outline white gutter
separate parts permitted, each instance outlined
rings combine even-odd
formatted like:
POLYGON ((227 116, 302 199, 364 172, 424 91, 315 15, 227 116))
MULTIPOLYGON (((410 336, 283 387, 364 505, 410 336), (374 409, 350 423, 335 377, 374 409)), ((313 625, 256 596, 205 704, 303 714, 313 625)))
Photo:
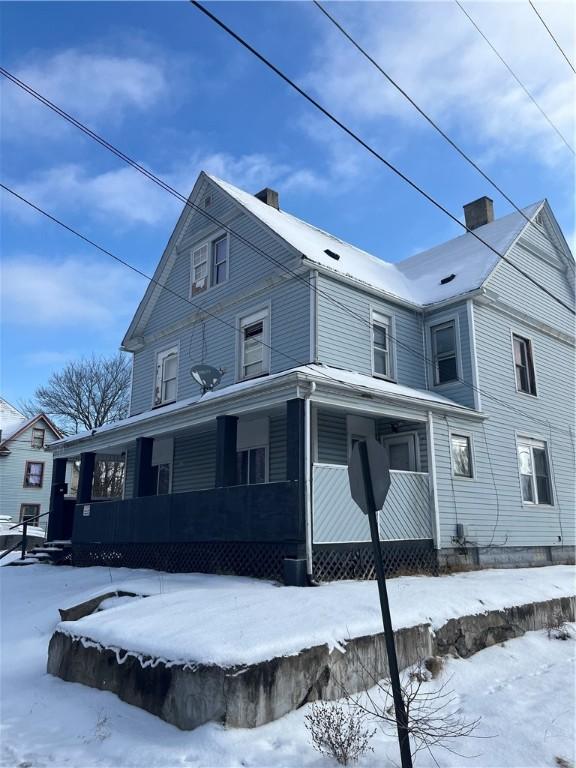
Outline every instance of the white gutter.
POLYGON ((428 420, 427 438, 428 448, 428 461, 429 483, 433 506, 433 531, 435 547, 437 550, 441 548, 440 519, 437 488, 436 462, 434 436, 433 413, 430 409, 427 414, 428 420))
POLYGON ((305 405, 304 408, 304 473, 305 491, 304 495, 305 511, 305 526, 306 548, 307 572, 308 576, 312 578, 313 572, 312 549, 312 509, 311 486, 311 406, 310 399, 316 389, 316 382, 311 382, 310 387, 304 398, 305 405))

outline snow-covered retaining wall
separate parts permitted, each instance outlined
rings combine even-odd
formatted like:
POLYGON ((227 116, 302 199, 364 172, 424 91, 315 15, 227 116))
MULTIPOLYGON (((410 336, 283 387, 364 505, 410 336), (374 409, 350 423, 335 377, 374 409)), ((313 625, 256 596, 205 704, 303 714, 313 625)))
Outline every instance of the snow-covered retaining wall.
MULTIPOLYGON (((307 702, 317 699, 335 699, 342 695, 343 688, 352 693, 364 690, 388 674, 383 633, 352 638, 336 648, 323 644, 294 653, 251 664, 227 666, 214 664, 175 663, 116 648, 107 648, 92 640, 57 630, 51 638, 48 659, 48 672, 63 679, 116 693, 124 701, 140 707, 185 730, 190 730, 206 722, 215 721, 237 727, 255 727, 280 717, 307 702)), ((484 648, 522 635, 527 631, 542 629, 560 616, 567 621, 575 621, 576 597, 563 597, 451 619, 433 631, 430 623, 399 629, 395 634, 400 669, 406 668, 431 655, 453 653, 466 657, 484 648)))

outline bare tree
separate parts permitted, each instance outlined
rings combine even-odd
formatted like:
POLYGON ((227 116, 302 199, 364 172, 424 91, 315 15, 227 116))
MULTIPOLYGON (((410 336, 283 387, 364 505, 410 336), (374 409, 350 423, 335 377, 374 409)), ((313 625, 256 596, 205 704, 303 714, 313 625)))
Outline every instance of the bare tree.
POLYGON ((128 415, 130 379, 130 363, 125 355, 119 353, 111 357, 101 357, 93 356, 68 363, 62 370, 51 375, 46 385, 40 387, 36 390, 32 401, 20 402, 19 407, 26 415, 43 412, 52 418, 65 433, 69 434, 84 430, 91 430, 108 423, 120 420, 128 415))

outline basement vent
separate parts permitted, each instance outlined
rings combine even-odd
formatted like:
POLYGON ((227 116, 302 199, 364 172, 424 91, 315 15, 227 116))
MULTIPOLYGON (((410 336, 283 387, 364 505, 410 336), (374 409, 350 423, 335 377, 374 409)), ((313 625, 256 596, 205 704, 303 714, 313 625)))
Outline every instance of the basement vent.
POLYGON ((456 275, 453 273, 441 279, 440 282, 441 286, 451 282, 455 277, 456 275))
POLYGON ((327 255, 336 260, 338 260, 340 259, 340 255, 333 251, 329 249, 325 249, 325 251, 324 251, 327 255))

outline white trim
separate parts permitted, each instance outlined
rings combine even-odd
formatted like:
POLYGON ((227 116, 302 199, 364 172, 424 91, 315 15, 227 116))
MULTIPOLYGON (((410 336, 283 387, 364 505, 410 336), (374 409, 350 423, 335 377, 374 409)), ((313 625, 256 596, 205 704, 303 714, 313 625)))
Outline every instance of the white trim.
POLYGON ((474 312, 474 303, 472 299, 468 299, 466 303, 467 305, 467 311, 470 349, 474 403, 476 410, 482 411, 482 404, 479 380, 479 370, 477 350, 476 339, 476 332, 474 312))
POLYGON ((435 390, 451 386, 462 383, 463 376, 462 365, 462 355, 460 329, 459 317, 459 313, 445 313, 429 319, 426 323, 427 333, 427 347, 430 351, 430 354, 425 356, 429 359, 425 361, 425 365, 429 366, 431 376, 430 387, 435 390), (449 323, 454 322, 455 347, 456 357, 456 372, 457 378, 450 381, 435 383, 436 378, 434 354, 434 346, 432 338, 432 329, 449 323))
MULTIPOLYGON (((178 400, 178 396, 180 372, 180 340, 174 341, 170 346, 157 349, 154 353, 153 388, 152 389, 152 409, 157 409, 169 404, 176 402, 178 400), (162 355, 166 357, 175 352, 177 356, 176 387, 176 392, 173 400, 156 402, 156 388, 157 382, 158 360, 159 356, 162 355)), ((162 386, 163 380, 161 376, 161 388, 162 386)))
MULTIPOLYGON (((452 429, 450 426, 449 431, 449 448, 451 469, 452 479, 460 481, 474 481, 477 479, 476 474, 476 462, 474 442, 474 434, 464 429, 452 429), (471 476, 456 474, 455 471, 452 450, 452 437, 458 437, 468 439, 471 476)), ((487 446, 487 450, 489 451, 491 447, 487 446)))
POLYGON ((318 362, 318 299, 317 280, 318 274, 316 270, 311 270, 309 274, 309 280, 310 290, 309 294, 310 310, 310 315, 309 319, 310 327, 310 361, 314 362, 318 362))
POLYGON ((304 496, 305 512, 305 535, 306 549, 307 571, 310 578, 313 574, 313 535, 312 528, 313 512, 312 479, 311 456, 311 405, 310 398, 314 391, 316 385, 312 381, 308 395, 304 399, 304 474, 305 492, 304 496))
POLYGON ((190 267, 189 280, 188 299, 193 299, 198 296, 202 295, 228 281, 229 275, 230 239, 229 234, 227 229, 219 228, 211 233, 209 236, 195 242, 189 246, 190 254, 190 267), (194 254, 206 245, 207 247, 207 264, 206 287, 193 294, 194 274, 194 254), (219 283, 214 283, 213 279, 214 275, 214 256, 213 247, 215 242, 224 238, 226 239, 226 276, 225 280, 219 283))
MULTIPOLYGON (((529 436, 525 433, 515 430, 516 457, 521 505, 523 508, 534 509, 552 509, 557 506, 556 501, 555 487, 552 475, 553 469, 550 454, 549 440, 537 437, 529 436), (523 496, 522 487, 522 473, 520 472, 519 447, 519 443, 527 445, 531 447, 544 448, 546 456, 547 465, 549 474, 548 478, 550 494, 552 500, 552 504, 525 501, 523 496)), ((532 485, 535 497, 536 498, 538 494, 535 481, 533 452, 531 450, 531 458, 533 470, 532 477, 532 485)))
POLYGON ((513 327, 510 327, 510 334, 512 354, 513 379, 516 393, 534 399, 539 399, 539 385, 537 377, 533 338, 527 335, 523 332, 516 332, 513 327), (515 336, 524 341, 528 341, 530 348, 530 360, 532 364, 532 371, 534 379, 535 393, 526 392, 518 388, 518 382, 516 374, 516 369, 514 343, 514 338, 515 336))
POLYGON ((428 469, 430 494, 432 502, 433 512, 433 536, 436 550, 441 548, 441 534, 440 513, 437 484, 436 463, 434 429, 433 416, 433 412, 428 409, 427 416, 427 425, 428 469))
POLYGON ((421 462, 420 453, 419 434, 417 430, 407 430, 402 432, 382 434, 380 439, 384 447, 389 451, 388 444, 394 442, 402 441, 404 439, 408 442, 411 460, 416 468, 415 470, 394 470, 390 467, 390 471, 400 471, 412 473, 420 473, 421 462))
POLYGON ((265 473, 264 483, 249 483, 250 465, 249 459, 247 469, 248 475, 246 483, 241 483, 239 477, 237 478, 237 482, 242 485, 254 485, 269 484, 269 467, 270 455, 269 444, 263 443, 254 444, 236 451, 236 455, 244 453, 248 453, 253 450, 264 449, 265 453, 265 459, 264 463, 265 473))
POLYGON ((396 326, 394 313, 384 312, 370 304, 370 341, 371 363, 371 372, 373 377, 389 381, 396 382, 396 346, 394 342, 396 335, 396 326), (382 374, 375 371, 375 356, 374 325, 384 328, 386 332, 388 374, 382 374))
POLYGON ((256 309, 248 310, 236 316, 236 383, 258 378, 270 374, 271 368, 271 301, 268 301, 256 309), (261 320, 263 321, 262 333, 263 337, 262 342, 262 371, 252 376, 243 376, 243 362, 244 348, 242 334, 245 327, 261 320))
POLYGON ((566 332, 551 326, 529 315, 524 313, 501 300, 500 296, 495 292, 491 290, 486 290, 482 296, 477 299, 478 303, 510 318, 517 322, 536 330, 543 334, 551 337, 572 347, 576 346, 576 337, 572 334, 566 332))

